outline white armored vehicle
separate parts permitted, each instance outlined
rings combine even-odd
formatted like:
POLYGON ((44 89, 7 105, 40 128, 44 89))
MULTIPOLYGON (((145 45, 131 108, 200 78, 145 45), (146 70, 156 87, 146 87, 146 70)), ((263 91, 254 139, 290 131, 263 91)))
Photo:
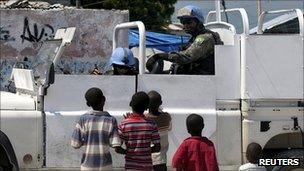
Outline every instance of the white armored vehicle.
MULTIPOLYGON (((0 164, 1 168, 5 162, 18 163, 20 168, 32 170, 58 170, 79 169, 82 150, 74 150, 69 144, 71 135, 76 121, 88 108, 85 103, 84 94, 86 90, 93 86, 101 88, 107 98, 105 109, 120 122, 126 112, 131 111, 128 105, 132 95, 138 91, 157 90, 163 97, 163 109, 172 115, 172 130, 169 134, 168 164, 170 167, 172 157, 177 148, 184 139, 189 136, 186 130, 185 119, 189 113, 196 113, 202 115, 205 120, 205 128, 202 133, 213 141, 216 148, 218 162, 221 170, 237 170, 238 166, 246 162, 245 153, 247 145, 253 141, 263 146, 263 158, 300 158, 300 163, 296 166, 275 166, 268 169, 285 171, 303 167, 304 149, 303 131, 304 127, 303 76, 304 63, 303 56, 303 14, 301 10, 292 10, 284 12, 294 12, 298 17, 300 34, 263 34, 263 15, 277 12, 264 12, 258 25, 258 34, 249 35, 249 27, 247 15, 244 9, 231 9, 226 12, 240 12, 243 23, 243 33, 237 34, 234 26, 221 21, 218 9, 217 13, 217 21, 206 23, 206 27, 219 33, 225 45, 216 45, 215 52, 215 75, 167 75, 145 74, 145 26, 140 22, 123 23, 115 27, 113 38, 113 49, 118 46, 116 43, 118 30, 135 27, 139 27, 140 37, 139 57, 141 73, 137 76, 76 75, 52 75, 53 67, 64 48, 72 39, 75 28, 70 28, 57 32, 54 41, 48 41, 38 55, 42 61, 32 70, 14 68, 12 75, 16 85, 17 93, 1 92, 1 103, 0 124, 1 132, 7 136, 6 140, 0 141, 2 159, 0 164), (8 140, 13 148, 7 148, 8 140), (14 153, 18 161, 14 161, 14 153)), ((124 156, 113 153, 114 167, 124 168, 124 156)))

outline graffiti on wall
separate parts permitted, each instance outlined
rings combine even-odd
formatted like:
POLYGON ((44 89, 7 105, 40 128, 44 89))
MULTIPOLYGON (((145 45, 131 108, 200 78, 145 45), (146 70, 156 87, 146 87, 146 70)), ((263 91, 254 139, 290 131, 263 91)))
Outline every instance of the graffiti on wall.
POLYGON ((9 80, 12 70, 13 67, 15 63, 15 60, 11 59, 2 60, 1 58, 0 69, 0 73, 1 71, 0 78, 1 86, 1 90, 9 90, 10 80, 9 80))
POLYGON ((47 24, 44 24, 41 29, 38 28, 38 24, 36 23, 33 24, 31 29, 29 22, 29 21, 27 17, 25 17, 24 20, 23 33, 20 37, 22 38, 22 44, 26 39, 26 41, 33 42, 33 43, 42 41, 46 40, 51 39, 54 37, 54 29, 51 25, 47 24))
MULTIPOLYGON (((10 35, 10 31, 6 28, 8 27, 3 26, 1 26, 0 29, 0 42, 4 42, 15 41, 15 38, 10 35)), ((11 26, 7 26, 9 27, 11 26)))
MULTIPOLYGON (((31 68, 37 57, 40 48, 46 40, 50 40, 54 38, 57 29, 61 27, 67 27, 72 26, 77 28, 74 39, 70 46, 65 51, 56 68, 55 69, 57 74, 89 74, 96 67, 103 71, 105 67, 105 62, 111 53, 112 47, 112 29, 116 24, 128 21, 128 12, 120 12, 111 10, 107 11, 103 10, 96 10, 68 9, 56 11, 50 10, 46 11, 36 10, 4 10, 0 9, 1 14, 0 33, 0 44, 1 48, 0 59, 0 69, 1 73, 0 78, 1 83, 0 86, 1 90, 7 89, 7 85, 9 81, 12 70, 12 68, 18 61, 24 64, 24 68, 31 68)), ((127 32, 122 34, 122 40, 127 40, 127 32)), ((127 42, 122 41, 118 43, 127 47, 127 42)))

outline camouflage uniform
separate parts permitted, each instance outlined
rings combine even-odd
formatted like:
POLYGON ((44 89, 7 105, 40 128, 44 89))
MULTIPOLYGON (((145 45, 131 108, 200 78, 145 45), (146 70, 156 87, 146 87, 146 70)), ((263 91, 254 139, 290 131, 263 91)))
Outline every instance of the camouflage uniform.
POLYGON ((189 42, 187 46, 183 48, 178 52, 173 52, 168 55, 167 60, 173 62, 175 66, 176 70, 176 74, 185 74, 208 75, 215 75, 214 54, 214 44, 220 44, 220 40, 218 34, 211 31, 203 28, 197 35, 192 37, 189 42), (177 69, 176 67, 177 64, 177 69))
POLYGON ((215 75, 214 52, 214 45, 223 44, 218 34, 209 30, 204 27, 203 23, 204 19, 202 11, 198 6, 189 5, 182 8, 178 12, 177 17, 185 27, 184 30, 192 36, 187 46, 183 48, 178 52, 164 53, 160 53, 156 54, 149 58, 146 64, 146 68, 152 73, 154 65, 157 61, 159 59, 173 62, 171 69, 173 68, 173 74, 185 74, 208 75, 215 75), (197 23, 194 28, 193 22, 197 23), (192 20, 195 19, 196 21, 192 20))

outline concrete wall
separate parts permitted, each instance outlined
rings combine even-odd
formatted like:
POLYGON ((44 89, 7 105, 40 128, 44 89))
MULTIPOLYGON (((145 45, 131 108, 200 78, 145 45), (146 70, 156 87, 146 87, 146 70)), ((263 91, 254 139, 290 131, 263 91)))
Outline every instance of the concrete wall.
MULTIPOLYGON (((76 32, 72 44, 66 49, 56 69, 56 73, 63 73, 63 71, 73 74, 87 74, 93 69, 96 64, 102 70, 112 52, 112 35, 115 25, 124 22, 129 21, 129 15, 128 11, 110 10, 69 9, 65 8, 60 10, 29 10, 17 9, 9 10, 1 9, 0 26, 0 40, 1 74, 0 78, 1 84, 1 90, 7 90, 8 80, 10 76, 12 68, 16 61, 23 61, 25 56, 28 58, 27 65, 30 67, 32 63, 36 60, 35 57, 43 42, 54 37, 55 32, 59 28, 76 26, 76 32)), ((127 46, 127 32, 121 32, 120 46, 127 46)))

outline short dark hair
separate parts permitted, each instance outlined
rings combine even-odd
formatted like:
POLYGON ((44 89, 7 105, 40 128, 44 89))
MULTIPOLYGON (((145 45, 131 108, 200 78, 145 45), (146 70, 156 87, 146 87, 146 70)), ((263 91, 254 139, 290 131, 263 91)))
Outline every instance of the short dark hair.
POLYGON ((132 96, 132 98, 130 102, 130 106, 131 106, 133 111, 139 114, 141 114, 148 108, 149 102, 149 97, 145 92, 141 91, 136 93, 132 96))
POLYGON ((192 135, 200 135, 204 127, 204 121, 203 117, 197 114, 191 114, 187 117, 186 122, 186 124, 188 132, 192 135))
POLYGON ((153 90, 149 92, 148 91, 148 95, 150 100, 149 107, 149 109, 154 108, 158 108, 159 106, 159 104, 160 106, 162 102, 162 98, 161 96, 157 91, 153 90))
POLYGON ((252 142, 254 143, 250 143, 247 147, 246 152, 246 157, 249 162, 252 163, 256 164, 260 158, 262 153, 262 148, 258 143, 252 142))
POLYGON ((85 98, 87 102, 88 105, 92 107, 96 107, 102 103, 104 100, 105 102, 105 98, 103 94, 102 90, 96 87, 91 87, 93 88, 88 89, 85 94, 85 98))

